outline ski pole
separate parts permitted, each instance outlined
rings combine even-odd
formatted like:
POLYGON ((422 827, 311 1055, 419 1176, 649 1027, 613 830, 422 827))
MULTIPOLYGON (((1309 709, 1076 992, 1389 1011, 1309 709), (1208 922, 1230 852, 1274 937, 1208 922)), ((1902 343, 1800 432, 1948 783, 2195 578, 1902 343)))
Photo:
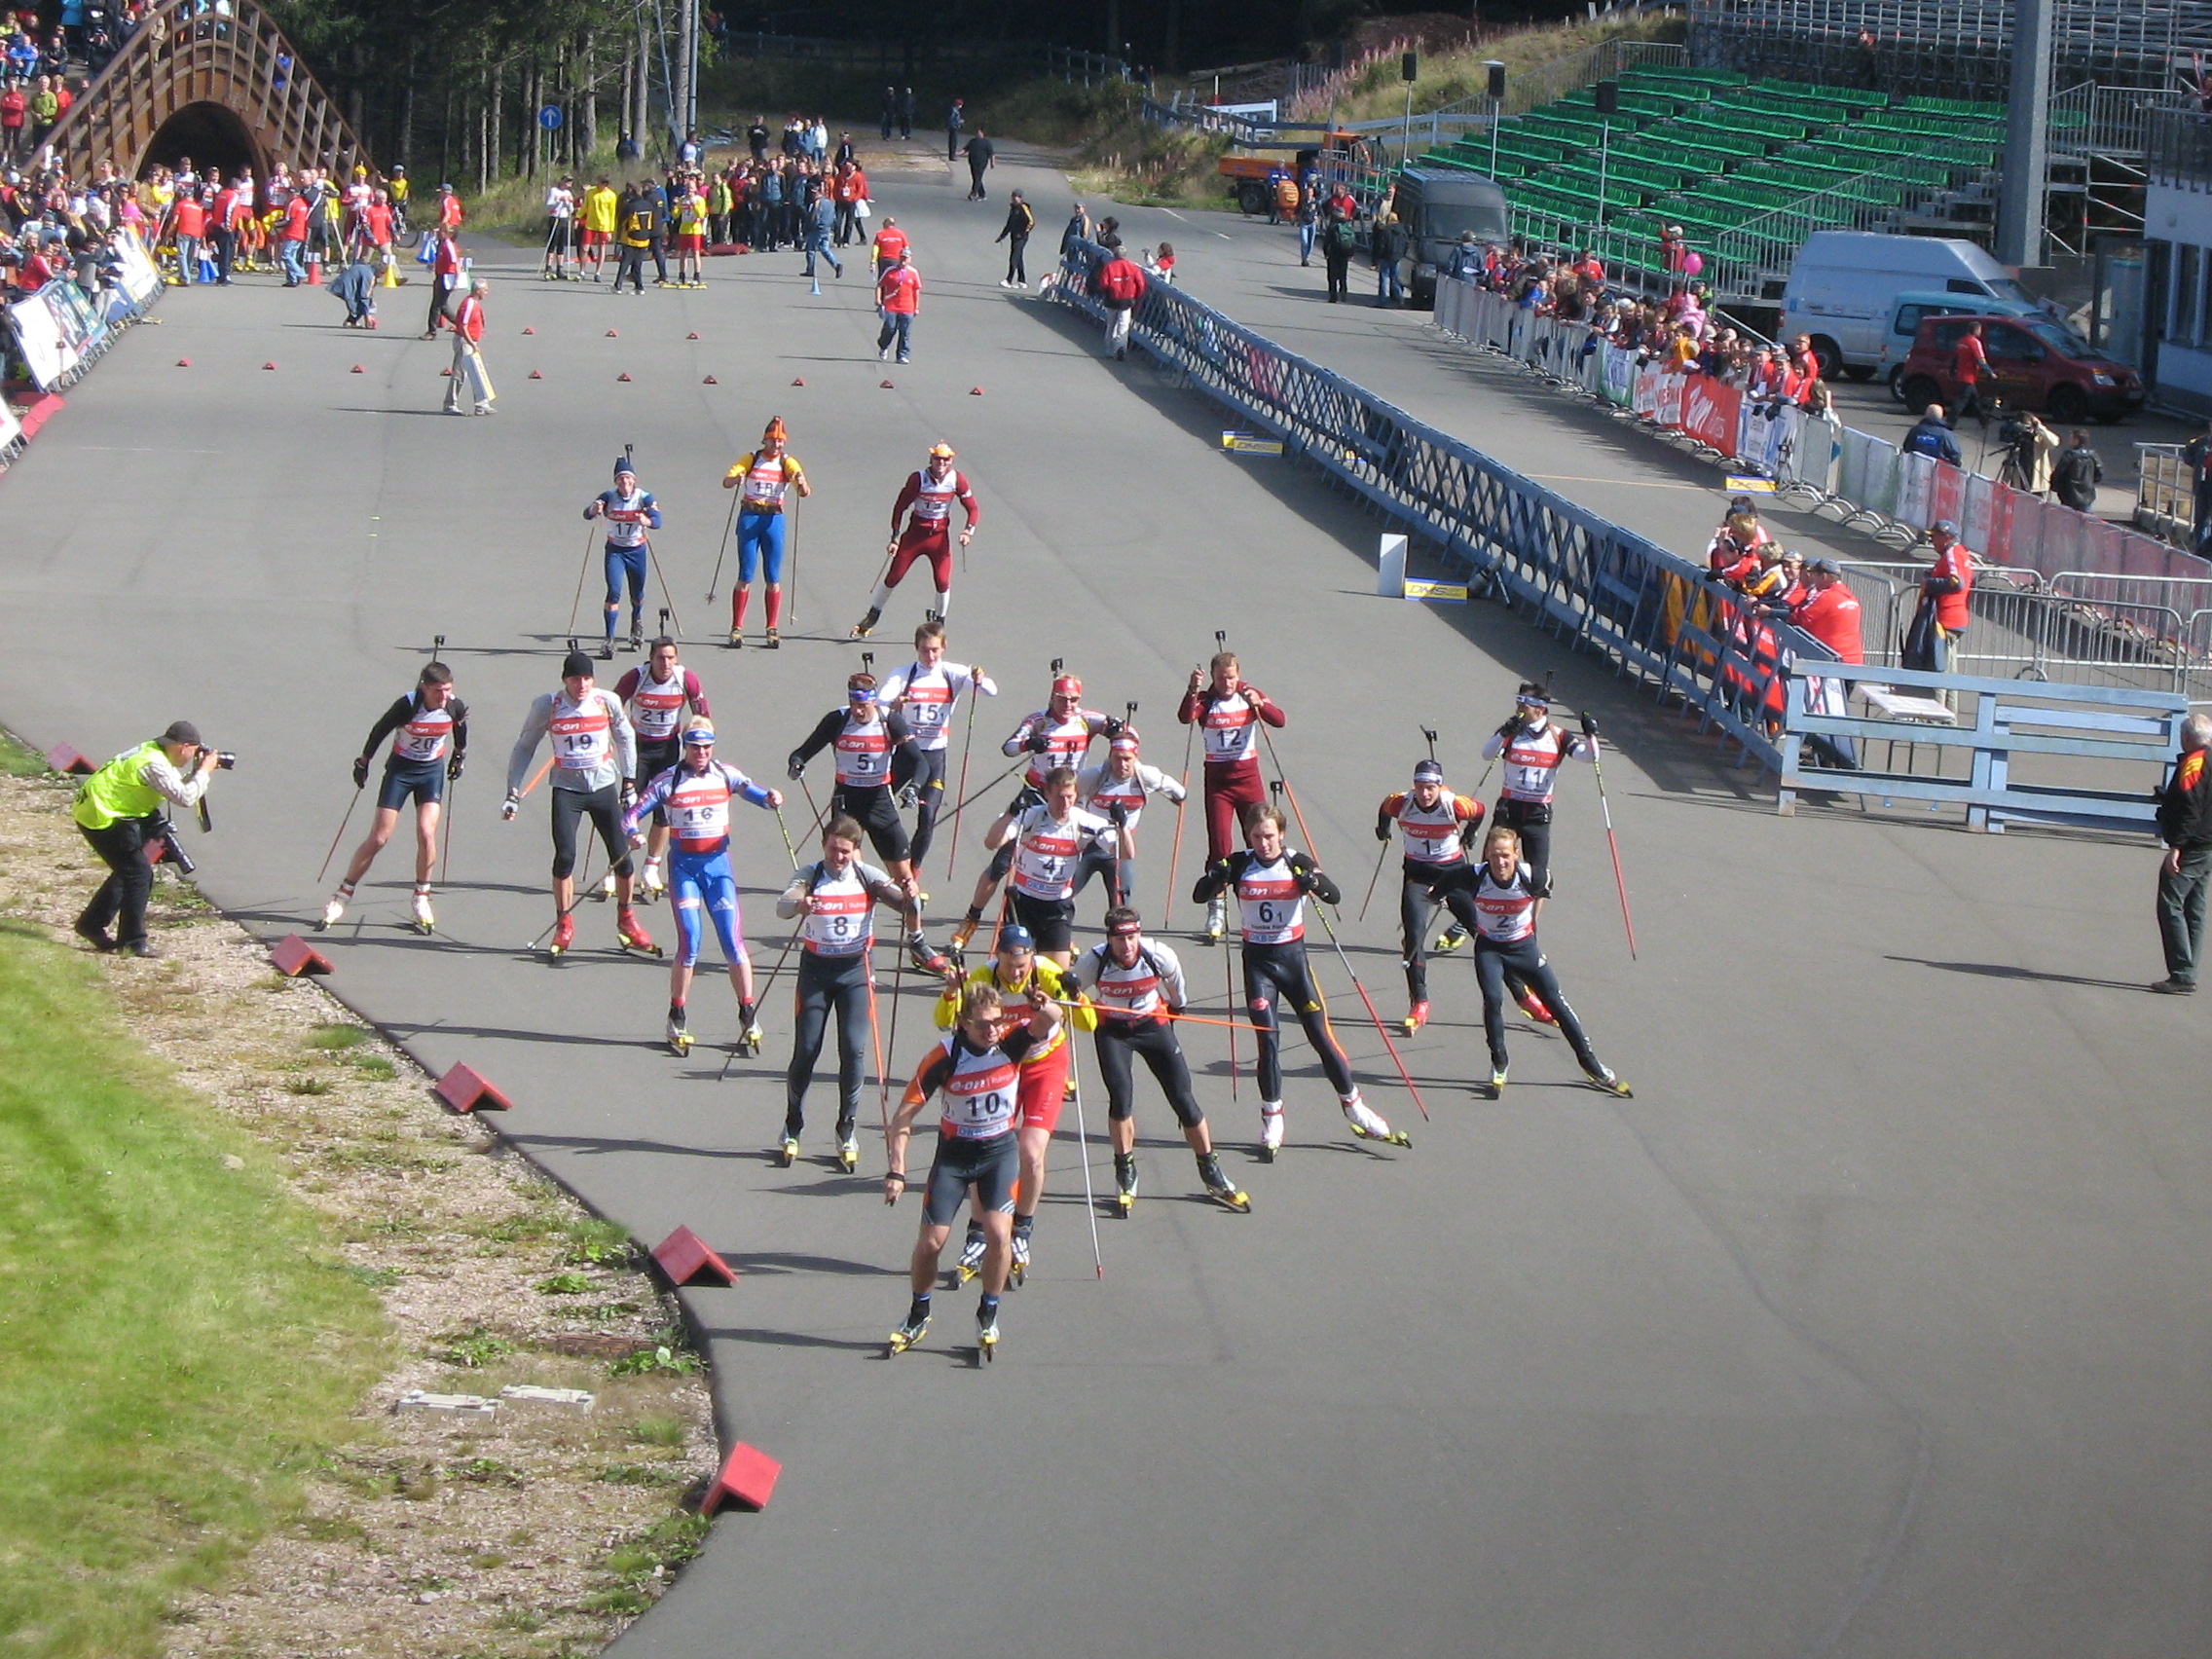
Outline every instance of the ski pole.
POLYGON ((1410 1094, 1426 1122, 1429 1116, 1418 1088, 1357 974, 1329 921, 1327 906, 1317 901, 1313 908, 1384 1044, 1410 1094))
POLYGON ((796 578, 798 559, 800 525, 799 500, 795 494, 791 500, 788 508, 790 524, 789 580, 784 584, 786 603, 784 612, 785 621, 795 626, 796 595, 797 587, 796 578))
MULTIPOLYGON (((755 1006, 756 1014, 766 1008, 768 994, 783 970, 786 960, 798 940, 803 930, 805 918, 801 917, 799 923, 786 942, 766 980, 756 997, 755 1006)), ((736 1049, 733 1045, 725 1057, 717 1081, 725 1080, 731 1062, 736 1055, 736 1049)))
POLYGON ((439 873, 446 885, 451 886, 450 864, 450 844, 454 813, 453 802, 458 791, 458 776, 448 778, 446 795, 441 811, 442 819, 442 846, 438 862, 439 873))
POLYGON ((717 561, 705 598, 710 605, 716 599, 719 574, 726 553, 742 491, 731 489, 732 499, 723 536, 719 544, 717 561))
POLYGON ((365 790, 365 784, 357 786, 353 796, 350 798, 348 806, 320 867, 316 879, 318 885, 326 877, 328 866, 335 854, 335 850, 342 840, 351 815, 365 790))
MULTIPOLYGON (((1263 1029, 1250 1023, 1159 1009, 1152 1012, 1159 1017, 1185 1022, 1199 1023, 1256 1032, 1263 1029)), ((1063 999, 1053 999, 1057 1006, 1071 1010, 1083 1005, 1063 999)))
MULTIPOLYGON (((1223 951, 1225 970, 1225 998, 1227 1008, 1233 1011, 1235 1007, 1234 944, 1223 951)), ((1238 1099, 1238 1066, 1235 1022, 1230 1022, 1229 1050, 1232 1071, 1232 1088, 1233 1104, 1238 1099)))
POLYGON ((528 781, 517 799, 526 798, 529 794, 546 775, 553 763, 552 757, 548 756, 528 781))
POLYGON ((1633 961, 1639 959, 1619 852, 1598 756, 1597 735, 1593 730, 1589 735, 1591 740, 1591 759, 1596 776, 1604 825, 1624 918, 1624 927, 1633 961))
POLYGON ((956 804, 954 814, 956 821, 962 808, 989 792, 1027 764, 1029 756, 1025 755, 956 804))
POLYGON ((580 599, 588 572, 592 539, 595 533, 592 525, 587 524, 577 584, 571 606, 571 613, 567 631, 571 636, 575 635, 577 615, 580 609, 580 599))
POLYGON ((1309 856, 1318 861, 1317 849, 1304 819, 1297 797, 1284 773, 1268 728, 1264 722, 1259 722, 1259 728, 1267 746, 1271 761, 1274 765, 1277 785, 1292 806, 1293 814, 1309 856))
POLYGON ((778 824, 794 870, 801 866, 780 805, 775 810, 778 824))
POLYGON ((657 580, 662 590, 664 600, 668 607, 667 615, 675 620, 675 636, 681 638, 683 632, 680 614, 674 606, 673 600, 649 534, 643 537, 657 580))
MULTIPOLYGON (((906 954, 902 946, 895 955, 894 980, 892 992, 892 1010, 887 1040, 891 1058, 896 1060, 898 1056, 896 1038, 901 992, 906 954)), ((881 1080, 879 1094, 879 1110, 886 1131, 888 1127, 888 1093, 890 1081, 886 1074, 881 1080)))
MULTIPOLYGON (((813 800, 810 788, 802 774, 798 780, 814 817, 814 829, 810 835, 811 840, 814 833, 818 833, 827 822, 822 811, 813 800)), ((832 792, 832 807, 837 796, 832 792)))
POLYGON ((1096 1225, 1096 1209, 1089 1169, 1080 1076, 1077 1034, 1071 1030, 1065 1034, 1069 1046, 1070 1077, 1073 1082, 1079 1139, 1079 1161, 1083 1168, 1086 1199, 1086 1213, 1088 1218, 1094 1255, 1094 1266, 1097 1278, 1103 1279, 1103 1267, 1096 1225))
POLYGON ((1170 923, 1177 883, 1182 832, 1187 802, 1192 752, 1198 723, 1194 721, 1186 727, 1186 746, 1179 782, 1183 796, 1178 799, 1176 824, 1171 851, 1171 858, 1166 900, 1161 922, 1162 933, 1166 931, 1170 923))
POLYGON ((581 864, 581 872, 574 877, 573 895, 569 904, 559 909, 554 922, 545 928, 523 948, 534 951, 554 930, 562 920, 570 916, 585 899, 595 891, 594 885, 588 878, 589 863, 592 852, 598 843, 594 840, 587 840, 581 864))
POLYGON ((878 1017, 871 941, 870 950, 864 957, 870 1038, 879 1086, 879 1116, 888 1146, 888 1100, 889 1081, 884 1065, 882 1038, 878 1017))
POLYGON ((1380 872, 1387 858, 1390 848, 1386 837, 1379 852, 1377 863, 1362 903, 1359 919, 1363 922, 1380 877, 1380 872))
POLYGON ((979 695, 979 671, 971 665, 968 697, 970 705, 965 729, 961 768, 946 863, 946 883, 949 888, 953 883, 959 843, 960 810, 967 789, 969 763, 977 705, 979 695))

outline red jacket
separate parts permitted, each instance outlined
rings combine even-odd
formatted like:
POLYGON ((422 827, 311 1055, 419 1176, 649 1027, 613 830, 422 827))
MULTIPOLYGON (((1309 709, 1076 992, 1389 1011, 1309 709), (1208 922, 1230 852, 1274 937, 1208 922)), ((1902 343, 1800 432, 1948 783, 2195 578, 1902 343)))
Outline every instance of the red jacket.
POLYGON ((1936 557, 1925 586, 1935 599, 1936 620, 1947 632, 1964 631, 1971 619, 1970 596, 1973 578, 1971 554, 1963 543, 1956 542, 1936 557))
POLYGON ((308 239, 310 214, 308 204, 303 197, 294 196, 285 206, 285 218, 280 240, 286 242, 305 242, 308 239))
POLYGON ((453 315, 445 321, 472 344, 480 342, 485 328, 484 305, 472 293, 460 302, 453 315))
POLYGON ((1094 280, 1096 291, 1103 297, 1110 308, 1117 310, 1131 310, 1141 299, 1146 290, 1147 280, 1141 269, 1124 256, 1118 254, 1102 267, 1094 280))
POLYGON ((922 284, 919 273, 910 266, 892 265, 885 269, 877 284, 877 297, 880 308, 886 313, 911 314, 918 313, 918 301, 922 284))
POLYGON ((178 238, 202 239, 205 232, 205 209, 195 200, 188 197, 178 199, 174 208, 174 230, 178 238))
POLYGON ((1968 334, 1961 339, 1954 352, 1954 376, 1964 387, 1976 385, 1987 360, 1986 352, 1978 336, 1968 334))
POLYGON ((1862 608, 1851 589, 1839 580, 1809 595, 1791 608, 1791 620, 1830 648, 1842 663, 1860 664, 1864 661, 1861 622, 1862 608))

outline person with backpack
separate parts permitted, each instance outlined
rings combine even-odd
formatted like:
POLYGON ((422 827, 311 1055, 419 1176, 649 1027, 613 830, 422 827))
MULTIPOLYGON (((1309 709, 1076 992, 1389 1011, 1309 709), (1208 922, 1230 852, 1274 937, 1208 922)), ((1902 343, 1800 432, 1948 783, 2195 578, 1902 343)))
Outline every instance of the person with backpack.
POLYGON ((1348 266, 1358 241, 1357 227, 1351 211, 1346 211, 1341 203, 1333 202, 1328 206, 1326 223, 1321 239, 1326 270, 1328 303, 1340 303, 1348 296, 1348 266))
POLYGON ((617 294, 625 277, 632 281, 634 292, 642 294, 644 285, 643 272, 645 259, 653 248, 656 212, 650 192, 643 188, 634 188, 621 200, 618 210, 618 234, 620 245, 620 260, 611 292, 617 294))
POLYGON ((1141 269, 1118 248, 1100 269, 1093 280, 1094 291, 1101 297, 1109 312, 1106 338, 1116 360, 1124 360, 1134 311, 1146 291, 1147 280, 1141 269))
POLYGON ((2089 512, 2095 510, 2097 487, 2102 479, 2101 460, 2089 444, 2085 430, 2074 428, 2069 443, 2051 466, 2051 487, 2059 501, 2077 511, 2089 512))

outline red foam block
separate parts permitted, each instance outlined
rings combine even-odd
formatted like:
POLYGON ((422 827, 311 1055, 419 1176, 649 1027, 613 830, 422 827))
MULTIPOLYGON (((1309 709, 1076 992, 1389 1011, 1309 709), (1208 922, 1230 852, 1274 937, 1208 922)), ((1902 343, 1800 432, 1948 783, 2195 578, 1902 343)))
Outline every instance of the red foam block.
POLYGON ((888 379, 880 383, 880 387, 886 389, 890 389, 894 388, 894 383, 888 379))
POLYGON ((512 1102, 478 1072, 464 1063, 456 1063, 434 1085, 433 1093, 457 1113, 486 1110, 510 1110, 512 1102))
POLYGON ((71 746, 61 743, 46 753, 45 759, 50 769, 62 774, 90 774, 96 770, 93 763, 71 746))
POLYGON ((626 371, 617 375, 617 383, 627 383, 631 382, 632 378, 626 371))
POLYGON ((804 387, 806 383, 802 377, 795 378, 792 384, 794 387, 804 387))
POLYGON ((689 341, 697 341, 701 338, 698 333, 694 331, 687 334, 686 339, 689 341))
POLYGON ((287 977, 297 977, 303 975, 327 975, 333 972, 333 964, 296 934, 287 936, 270 949, 271 963, 287 977))
POLYGON ((651 1250, 653 1259, 674 1285, 682 1285, 702 1281, 727 1285, 736 1283, 737 1275, 722 1258, 686 1227, 680 1226, 651 1250))
POLYGON ((531 380, 540 380, 543 378, 540 372, 534 369, 527 378, 531 380))
POLYGON ((522 335, 529 336, 535 335, 534 326, 526 326, 522 331, 522 335))
POLYGON ((717 377, 711 374, 704 377, 702 384, 711 386, 719 384, 717 377))
POLYGON ((733 1501, 743 1508, 754 1511, 763 1510, 768 1502, 781 1472, 781 1462, 741 1441, 734 1446, 701 1506, 702 1514, 711 1515, 725 1501, 733 1501))

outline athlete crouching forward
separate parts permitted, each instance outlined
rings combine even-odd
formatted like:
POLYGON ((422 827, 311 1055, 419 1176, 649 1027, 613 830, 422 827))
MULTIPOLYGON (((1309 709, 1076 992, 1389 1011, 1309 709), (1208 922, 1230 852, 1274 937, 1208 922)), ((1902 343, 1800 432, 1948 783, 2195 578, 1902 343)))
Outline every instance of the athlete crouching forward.
POLYGON ((972 985, 963 996, 957 1028, 932 1051, 908 1086, 888 1129, 885 1202, 894 1205, 904 1189, 907 1147, 915 1120, 933 1092, 944 1096, 937 1149, 927 1181, 924 1212, 910 1265, 912 1299, 907 1318, 889 1339, 894 1355, 918 1342, 929 1324, 933 1285, 954 1218, 972 1184, 987 1235, 977 1309, 978 1350, 984 1359, 992 1358, 999 1336, 996 1316, 1010 1268, 1012 1224, 1018 1161, 1016 1135, 1019 1062, 1032 1047, 1052 1040, 1061 1014, 1040 982, 1032 979, 1029 997, 1013 1005, 1016 1018, 1026 1006, 1025 1026, 1007 1019, 1007 1000, 993 984, 972 985))

